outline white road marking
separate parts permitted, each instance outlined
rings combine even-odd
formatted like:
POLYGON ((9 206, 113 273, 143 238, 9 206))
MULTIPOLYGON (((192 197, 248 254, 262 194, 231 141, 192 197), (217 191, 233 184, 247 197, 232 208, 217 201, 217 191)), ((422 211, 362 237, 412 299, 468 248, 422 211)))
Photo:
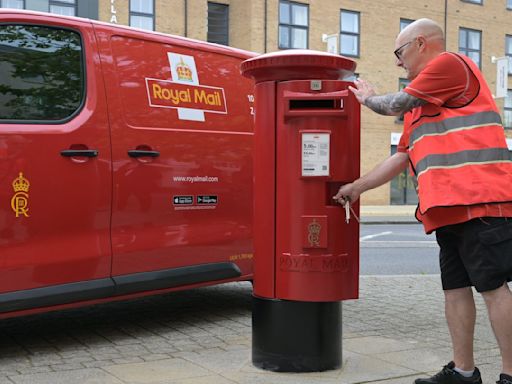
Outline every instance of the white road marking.
POLYGON ((437 241, 419 241, 421 240, 416 241, 361 241, 360 244, 361 248, 437 248, 438 246, 437 241))
POLYGON ((387 232, 383 232, 371 235, 364 236, 360 238, 360 241, 364 241, 370 239, 372 239, 378 237, 388 235, 393 233, 390 231, 385 231, 387 232))

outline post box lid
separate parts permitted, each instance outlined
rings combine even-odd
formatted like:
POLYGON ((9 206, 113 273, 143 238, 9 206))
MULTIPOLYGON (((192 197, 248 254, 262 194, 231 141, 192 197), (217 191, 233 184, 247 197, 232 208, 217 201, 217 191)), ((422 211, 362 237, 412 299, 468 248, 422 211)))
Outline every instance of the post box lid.
POLYGON ((342 79, 353 74, 356 68, 356 62, 346 57, 325 52, 310 50, 297 50, 293 49, 268 53, 244 61, 241 65, 241 74, 247 77, 252 78, 257 82, 270 81, 305 80, 315 79, 324 80, 335 80, 342 79))

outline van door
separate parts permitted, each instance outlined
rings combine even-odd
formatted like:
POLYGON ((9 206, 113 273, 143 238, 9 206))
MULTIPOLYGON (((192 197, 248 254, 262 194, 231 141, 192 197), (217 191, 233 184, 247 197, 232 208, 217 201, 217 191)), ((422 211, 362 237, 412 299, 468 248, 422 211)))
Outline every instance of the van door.
POLYGON ((112 283, 109 278, 111 267, 110 234, 111 186, 111 155, 106 103, 95 38, 90 23, 47 16, 1 12, 0 17, 0 149, 0 312, 106 296, 112 292, 112 283))
POLYGON ((181 39, 129 30, 111 32, 107 27, 95 25, 107 86, 112 131, 113 175, 113 212, 112 217, 113 277, 120 292, 164 288, 234 278, 252 273, 252 150, 253 128, 250 104, 247 94, 252 92, 252 82, 240 76, 239 66, 242 56, 229 55, 228 48, 216 48, 217 53, 205 45, 181 39), (157 91, 157 98, 152 98, 152 89, 157 91))

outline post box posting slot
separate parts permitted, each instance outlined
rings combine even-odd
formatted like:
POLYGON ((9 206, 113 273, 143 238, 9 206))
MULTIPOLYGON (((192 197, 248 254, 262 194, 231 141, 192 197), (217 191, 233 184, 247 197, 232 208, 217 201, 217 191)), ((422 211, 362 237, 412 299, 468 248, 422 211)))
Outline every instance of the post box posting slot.
POLYGON ((286 117, 303 116, 342 116, 346 115, 345 104, 345 100, 348 96, 348 90, 333 92, 315 93, 296 92, 285 90, 283 95, 285 108, 284 115, 286 117))

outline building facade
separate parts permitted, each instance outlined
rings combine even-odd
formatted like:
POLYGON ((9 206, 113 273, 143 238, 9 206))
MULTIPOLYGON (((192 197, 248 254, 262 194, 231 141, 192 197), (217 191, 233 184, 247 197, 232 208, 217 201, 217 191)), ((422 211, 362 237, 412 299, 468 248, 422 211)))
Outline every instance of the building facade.
MULTIPOLYGON (((464 53, 478 63, 494 94, 497 83, 502 84, 504 79, 497 80, 497 65, 493 58, 508 57, 508 96, 495 99, 501 110, 506 133, 512 149, 512 22, 512 0, 421 0, 413 2, 394 0, 375 1, 371 0, 191 0, 0 0, 0 7, 22 8, 85 17, 213 42, 262 53, 291 48, 304 48, 324 51, 328 48, 322 35, 333 35, 335 43, 330 48, 357 61, 357 75, 374 83, 380 93, 397 91, 407 85, 404 71, 396 66, 396 60, 393 54, 394 40, 401 29, 414 20, 425 17, 436 20, 446 32, 447 50, 464 53)), ((362 173, 366 172, 395 151, 402 128, 400 119, 378 115, 362 108, 362 173)), ((411 178, 405 172, 387 185, 368 192, 362 197, 362 203, 368 205, 415 204, 417 199, 411 178)))

